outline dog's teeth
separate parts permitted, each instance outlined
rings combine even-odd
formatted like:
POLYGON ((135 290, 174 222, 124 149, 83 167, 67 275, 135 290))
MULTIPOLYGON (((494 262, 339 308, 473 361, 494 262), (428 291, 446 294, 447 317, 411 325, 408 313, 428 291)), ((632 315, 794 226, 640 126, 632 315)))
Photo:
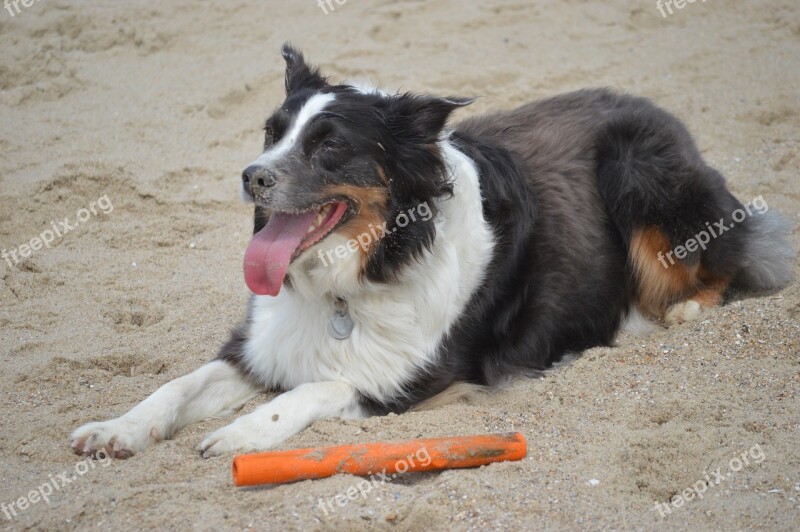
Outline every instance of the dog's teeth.
POLYGON ((314 221, 308 229, 306 234, 310 234, 321 226, 323 222, 327 217, 332 208, 331 203, 320 208, 314 221))

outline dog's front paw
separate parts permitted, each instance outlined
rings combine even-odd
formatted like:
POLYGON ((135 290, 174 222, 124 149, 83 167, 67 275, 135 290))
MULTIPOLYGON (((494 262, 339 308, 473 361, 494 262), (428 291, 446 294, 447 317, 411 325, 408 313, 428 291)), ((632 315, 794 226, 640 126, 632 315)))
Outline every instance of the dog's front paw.
POLYGON ((152 431, 140 422, 120 417, 104 422, 94 422, 84 425, 73 432, 71 436, 71 446, 75 453, 83 455, 95 455, 99 452, 103 451, 114 458, 127 458, 148 447, 154 436, 152 431))
POLYGON ((265 450, 283 441, 276 434, 265 430, 263 426, 253 422, 246 416, 208 435, 200 444, 198 448, 204 458, 212 457, 235 452, 247 452, 265 450))

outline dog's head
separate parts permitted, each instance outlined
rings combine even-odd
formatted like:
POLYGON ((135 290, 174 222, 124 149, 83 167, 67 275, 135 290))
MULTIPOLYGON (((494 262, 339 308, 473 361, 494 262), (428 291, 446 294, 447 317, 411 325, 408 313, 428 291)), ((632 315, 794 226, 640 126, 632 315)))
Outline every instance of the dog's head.
POLYGON ((472 101, 460 98, 440 98, 406 94, 389 95, 376 90, 367 90, 348 85, 331 85, 316 69, 306 64, 302 54, 287 44, 281 49, 286 65, 286 99, 266 121, 264 151, 242 174, 242 193, 245 200, 255 203, 255 233, 245 256, 245 275, 248 286, 256 294, 277 295, 292 262, 311 255, 324 266, 357 256, 360 275, 375 281, 390 281, 401 267, 429 248, 435 235, 436 200, 452 191, 438 143, 450 112, 472 101))

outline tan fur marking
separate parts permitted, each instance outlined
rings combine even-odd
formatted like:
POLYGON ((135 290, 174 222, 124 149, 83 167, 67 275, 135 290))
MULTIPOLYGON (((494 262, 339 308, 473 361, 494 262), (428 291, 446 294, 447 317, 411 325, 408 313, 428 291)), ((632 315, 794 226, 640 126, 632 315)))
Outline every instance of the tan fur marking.
POLYGON ((723 294, 730 281, 727 279, 710 277, 706 272, 705 268, 701 264, 700 276, 702 283, 702 289, 690 298, 699 303, 702 308, 710 308, 721 305, 723 301, 723 294))
POLYGON ((665 269, 659 258, 659 252, 665 257, 670 251, 670 243, 666 235, 654 226, 635 230, 631 242, 630 258, 636 276, 638 301, 643 310, 652 315, 663 316, 666 309, 676 303, 686 300, 696 301, 703 309, 721 305, 723 298, 723 294, 729 283, 729 279, 718 277, 710 273, 701 261, 696 265, 690 266, 675 258, 675 264, 667 263, 669 267, 665 269))
POLYGON ((659 252, 664 256, 671 250, 668 237, 656 227, 649 227, 635 230, 631 239, 630 258, 636 277, 637 294, 640 307, 646 312, 652 315, 662 316, 668 306, 696 292, 699 285, 697 274, 699 266, 689 266, 679 260, 665 268, 659 260, 659 252))
POLYGON ((380 236, 379 228, 386 220, 386 215, 388 199, 388 189, 381 187, 360 187, 349 185, 336 185, 325 189, 324 194, 328 196, 344 196, 354 201, 357 205, 358 213, 344 225, 336 231, 349 239, 358 241, 359 235, 369 235, 369 241, 368 250, 363 250, 360 245, 357 250, 361 255, 362 270, 366 265, 372 248, 378 242, 373 236, 373 230, 371 230, 370 225, 374 228, 374 232, 380 236))

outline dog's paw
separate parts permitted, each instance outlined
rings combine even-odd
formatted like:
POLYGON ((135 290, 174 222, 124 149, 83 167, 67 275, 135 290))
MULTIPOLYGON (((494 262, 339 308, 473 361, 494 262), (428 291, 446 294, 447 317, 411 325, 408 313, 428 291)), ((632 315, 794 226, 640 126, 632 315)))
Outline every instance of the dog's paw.
POLYGON ((267 432, 262 425, 252 422, 246 416, 208 435, 197 448, 205 459, 211 457, 236 452, 248 452, 265 450, 281 442, 282 438, 277 438, 275 433, 267 432))
POLYGON ((695 320, 700 316, 701 310, 700 304, 696 301, 691 300, 688 300, 677 303, 669 308, 665 315, 665 321, 669 327, 671 326, 695 320))
POLYGON ((104 422, 94 422, 84 425, 73 432, 71 436, 71 446, 74 452, 81 455, 97 455, 101 450, 111 457, 125 459, 148 447, 154 437, 153 432, 139 422, 120 417, 104 422))

